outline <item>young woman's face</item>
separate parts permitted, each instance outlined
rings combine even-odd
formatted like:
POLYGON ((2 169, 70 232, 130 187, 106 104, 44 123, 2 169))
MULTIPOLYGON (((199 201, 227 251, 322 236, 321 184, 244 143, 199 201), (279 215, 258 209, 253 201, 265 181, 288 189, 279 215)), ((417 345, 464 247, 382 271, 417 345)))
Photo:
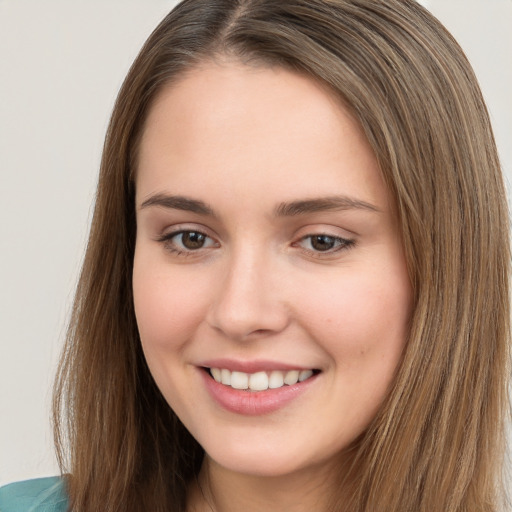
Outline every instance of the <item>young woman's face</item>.
POLYGON ((358 124, 322 86, 303 76, 279 69, 255 68, 228 62, 200 66, 160 94, 149 115, 141 143, 136 181, 137 235, 133 279, 135 309, 144 353, 153 377, 167 401, 213 461, 231 470, 251 474, 277 476, 330 463, 367 428, 389 388, 406 341, 411 307, 411 289, 392 203, 375 158, 358 124))

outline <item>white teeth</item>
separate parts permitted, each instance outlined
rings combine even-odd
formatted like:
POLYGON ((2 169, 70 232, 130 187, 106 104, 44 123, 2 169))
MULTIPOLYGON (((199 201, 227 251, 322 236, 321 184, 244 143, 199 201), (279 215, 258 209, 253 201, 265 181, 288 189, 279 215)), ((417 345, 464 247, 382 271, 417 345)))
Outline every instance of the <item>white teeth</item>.
POLYGON ((226 369, 222 369, 221 372, 221 380, 222 384, 227 385, 231 385, 231 373, 230 371, 226 369))
POLYGON ((299 371, 293 370, 288 372, 287 372, 284 378, 284 383, 288 385, 292 385, 298 383, 299 371))
POLYGON ((313 371, 311 370, 304 370, 300 372, 298 380, 301 382, 307 379, 313 375, 313 371))
POLYGON ((245 373, 241 372, 237 372, 235 371, 231 373, 231 387, 235 389, 238 389, 243 390, 248 389, 249 385, 249 375, 245 373))
POLYGON ((314 375, 313 370, 308 370, 272 371, 270 372, 262 371, 251 374, 235 371, 232 372, 227 369, 211 368, 210 372, 215 381, 239 390, 263 391, 269 389, 276 389, 286 385, 290 386, 308 379, 314 375))
POLYGON ((269 378, 269 388, 272 389, 279 388, 283 386, 284 384, 284 377, 283 372, 279 371, 272 371, 269 378))
POLYGON ((256 391, 260 391, 268 389, 269 385, 269 379, 266 372, 258 372, 250 375, 249 380, 249 389, 256 391))
POLYGON ((220 369, 216 368, 212 368, 211 371, 211 373, 214 379, 218 382, 222 382, 221 371, 220 369))

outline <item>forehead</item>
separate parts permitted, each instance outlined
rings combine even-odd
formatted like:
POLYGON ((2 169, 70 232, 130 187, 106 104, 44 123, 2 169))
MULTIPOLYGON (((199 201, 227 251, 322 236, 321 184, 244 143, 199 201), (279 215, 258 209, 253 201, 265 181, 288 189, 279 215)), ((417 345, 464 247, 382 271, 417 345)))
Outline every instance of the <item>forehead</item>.
POLYGON ((326 195, 336 180, 342 182, 345 192, 363 194, 362 200, 378 197, 382 208, 384 184, 374 154, 356 120, 326 86, 304 75, 279 68, 252 67, 232 62, 207 62, 191 70, 178 81, 164 88, 157 97, 149 113, 141 140, 136 184, 138 197, 156 192, 159 187, 209 189, 220 183, 239 197, 256 194, 273 183, 289 183, 288 191, 281 186, 281 193, 299 194, 305 197, 312 194, 326 195))
POLYGON ((298 128, 302 128, 304 122, 321 116, 323 122, 331 121, 337 122, 333 113, 343 110, 344 117, 352 117, 348 109, 343 108, 341 102, 328 86, 304 74, 289 71, 279 67, 251 66, 228 60, 204 61, 188 71, 177 80, 165 86, 157 95, 151 108, 143 130, 143 139, 153 136, 163 124, 167 124, 171 121, 177 125, 182 123, 193 129, 198 136, 204 135, 208 127, 216 125, 225 129, 240 128, 234 123, 240 123, 245 131, 258 128, 257 122, 263 120, 270 135, 276 135, 276 131, 283 127, 282 121, 292 121, 298 128))

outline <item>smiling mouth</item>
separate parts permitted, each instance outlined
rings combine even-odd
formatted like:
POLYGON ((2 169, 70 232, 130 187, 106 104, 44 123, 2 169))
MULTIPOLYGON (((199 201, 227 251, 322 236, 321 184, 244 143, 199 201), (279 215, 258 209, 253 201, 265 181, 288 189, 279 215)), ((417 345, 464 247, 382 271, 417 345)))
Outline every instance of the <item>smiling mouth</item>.
POLYGON ((310 378, 319 373, 319 370, 314 369, 302 370, 291 370, 281 371, 277 370, 269 371, 261 371, 254 373, 248 373, 237 371, 231 371, 227 369, 215 368, 204 368, 215 381, 236 390, 256 391, 264 391, 270 389, 277 389, 286 386, 290 386, 305 381, 310 378))

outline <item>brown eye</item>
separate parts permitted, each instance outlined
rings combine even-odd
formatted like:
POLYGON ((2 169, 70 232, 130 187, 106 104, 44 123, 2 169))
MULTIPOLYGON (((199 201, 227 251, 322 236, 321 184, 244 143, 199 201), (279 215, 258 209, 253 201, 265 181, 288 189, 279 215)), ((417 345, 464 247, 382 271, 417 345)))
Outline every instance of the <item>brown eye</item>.
POLYGON ((162 236, 159 241, 163 243, 166 249, 171 252, 182 255, 203 249, 213 248, 219 245, 210 237, 202 232, 189 230, 191 231, 182 230, 171 233, 162 236))
POLYGON ((331 236, 325 235, 315 235, 310 237, 310 243, 312 248, 317 251, 327 251, 332 249, 336 246, 337 238, 331 236))
POLYGON ((207 237, 203 234, 198 232, 188 231, 177 235, 178 238, 181 237, 181 243, 183 247, 189 250, 193 250, 202 248, 205 244, 207 237))
POLYGON ((298 245, 310 253, 334 253, 351 247, 355 244, 354 240, 347 239, 335 236, 324 234, 317 234, 313 235, 309 235, 301 239, 298 245))

